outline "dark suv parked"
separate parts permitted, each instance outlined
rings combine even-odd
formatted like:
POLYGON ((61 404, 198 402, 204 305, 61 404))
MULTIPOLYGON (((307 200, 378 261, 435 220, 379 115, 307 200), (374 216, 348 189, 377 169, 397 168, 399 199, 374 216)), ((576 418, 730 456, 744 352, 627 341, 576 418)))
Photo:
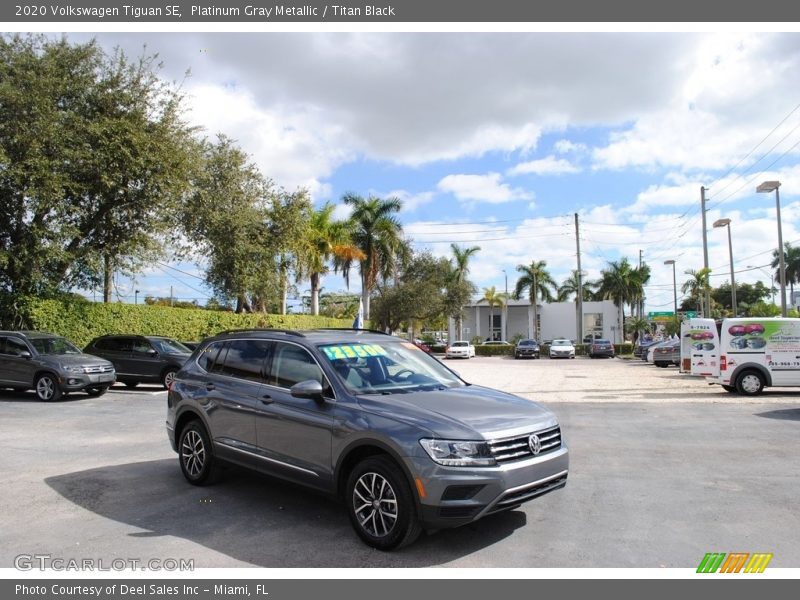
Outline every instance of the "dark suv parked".
POLYGON ((50 333, 30 331, 0 331, 0 387, 8 387, 20 392, 33 388, 38 399, 45 401, 56 401, 68 392, 84 391, 91 396, 101 396, 114 383, 115 375, 113 366, 110 362, 84 353, 64 338, 50 333))
POLYGON ((107 335, 96 338, 86 346, 85 352, 104 358, 113 363, 117 374, 117 380, 129 387, 134 387, 141 383, 160 383, 167 389, 176 373, 191 355, 191 351, 179 342, 166 337, 156 336, 121 335, 107 335))
POLYGON ((564 486, 568 475, 568 453, 555 415, 529 400, 464 382, 452 371, 408 341, 388 335, 351 330, 284 331, 280 330, 229 331, 204 341, 176 377, 168 393, 167 433, 186 480, 197 485, 212 481, 220 463, 234 463, 341 497, 356 532, 367 544, 385 551, 412 542, 422 530, 455 527, 507 509, 564 486))

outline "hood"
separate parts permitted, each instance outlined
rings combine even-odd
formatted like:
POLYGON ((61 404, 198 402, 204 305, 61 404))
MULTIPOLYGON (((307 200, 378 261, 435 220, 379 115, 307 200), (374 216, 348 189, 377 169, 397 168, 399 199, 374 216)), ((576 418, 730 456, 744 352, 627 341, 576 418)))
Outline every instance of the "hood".
POLYGON ((111 362, 96 356, 84 353, 79 354, 41 354, 37 357, 41 360, 54 364, 65 366, 113 366, 111 362))
POLYGON ((359 404, 365 410, 390 418, 416 424, 429 430, 439 437, 447 439, 493 439, 523 434, 556 425, 558 421, 551 412, 532 401, 492 389, 478 386, 468 386, 443 390, 377 395, 363 395, 358 397, 359 404))

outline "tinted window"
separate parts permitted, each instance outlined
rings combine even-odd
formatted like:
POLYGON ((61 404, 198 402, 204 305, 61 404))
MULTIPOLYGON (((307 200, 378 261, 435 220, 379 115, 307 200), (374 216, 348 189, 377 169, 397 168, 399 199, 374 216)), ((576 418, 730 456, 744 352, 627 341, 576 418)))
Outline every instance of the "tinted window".
POLYGON ((31 343, 38 353, 43 354, 81 354, 81 351, 65 339, 58 337, 44 337, 31 339, 31 343))
POLYGON ((132 340, 129 338, 100 338, 93 345, 94 348, 99 350, 114 351, 130 351, 132 346, 132 340))
POLYGON ((168 338, 153 338, 149 340, 152 343, 156 350, 162 353, 191 353, 190 349, 179 342, 168 338))
POLYGON ((0 354, 3 354, 13 356, 20 356, 21 352, 30 352, 26 344, 22 340, 15 338, 9 337, 7 338, 0 338, 0 354))
POLYGON ((150 342, 145 339, 134 339, 132 346, 132 352, 139 354, 146 354, 154 349, 150 343, 150 342))
POLYGON ((227 352, 222 360, 219 368, 215 368, 214 371, 228 376, 255 381, 263 381, 262 371, 271 343, 265 340, 235 340, 227 343, 227 352))
POLYGON ((291 344, 277 342, 268 378, 269 384, 288 389, 297 383, 309 380, 317 380, 325 387, 322 371, 308 351, 301 347, 291 344))
POLYGON ((223 344, 215 343, 205 347, 198 358, 198 364, 207 371, 212 372, 216 359, 223 344))

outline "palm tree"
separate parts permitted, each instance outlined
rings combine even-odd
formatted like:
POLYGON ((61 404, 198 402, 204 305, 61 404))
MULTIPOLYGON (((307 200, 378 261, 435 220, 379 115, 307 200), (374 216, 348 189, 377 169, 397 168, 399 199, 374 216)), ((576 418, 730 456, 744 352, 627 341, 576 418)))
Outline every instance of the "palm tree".
POLYGON ((311 315, 319 315, 319 298, 321 279, 329 270, 327 263, 333 258, 343 261, 362 260, 365 255, 358 247, 354 245, 350 238, 347 221, 332 220, 332 215, 335 208, 333 204, 327 203, 320 209, 311 211, 304 237, 298 265, 300 273, 307 273, 310 280, 311 290, 311 315))
MULTIPOLYGON (((579 312, 578 294, 582 291, 582 301, 590 301, 597 284, 588 280, 580 280, 578 269, 573 269, 570 274, 557 289, 557 300, 564 303, 574 296, 576 315, 576 323, 580 324, 581 316, 579 312)), ((578 331, 583 331, 582 324, 578 331)))
MULTIPOLYGON (((362 298, 365 319, 369 319, 370 294, 380 278, 387 279, 395 273, 397 266, 406 260, 410 251, 402 236, 402 226, 395 215, 401 210, 402 204, 398 198, 381 199, 374 197, 365 198, 347 193, 343 198, 343 202, 353 208, 350 220, 350 236, 354 245, 363 253, 363 258, 358 258, 362 287, 362 298)), ((342 270, 346 280, 354 258, 335 260, 336 268, 342 270)))
MULTIPOLYGON (((790 303, 792 302, 793 294, 793 287, 794 283, 800 283, 800 247, 793 247, 788 241, 784 245, 784 253, 785 283, 788 283, 790 287, 790 303)), ((771 265, 775 269, 775 280, 781 282, 780 263, 780 258, 777 249, 773 251, 773 260, 771 265)))
POLYGON ((540 298, 542 302, 552 302, 557 289, 557 285, 550 274, 546 269, 547 261, 532 261, 530 265, 519 265, 515 268, 522 274, 516 283, 513 297, 519 299, 527 289, 533 309, 534 332, 533 333, 535 339, 539 340, 538 327, 538 311, 537 302, 540 298))
MULTIPOLYGON (((453 254, 451 261, 452 270, 451 275, 454 282, 459 284, 464 282, 469 272, 469 259, 480 250, 480 246, 475 246, 467 248, 463 248, 453 243, 451 247, 453 254)), ((463 333, 462 329, 463 319, 461 309, 459 309, 458 313, 455 317, 456 321, 456 325, 457 339, 462 339, 463 333)))
POLYGON ((490 338, 492 337, 493 331, 493 321, 494 307, 496 306, 502 309, 505 304, 507 299, 505 294, 497 292, 495 286, 491 286, 490 288, 484 288, 484 297, 479 301, 485 301, 488 303, 490 311, 490 323, 489 328, 490 338))
POLYGON ((619 261, 612 261, 608 263, 608 268, 601 271, 601 277, 597 293, 600 298, 612 300, 618 309, 618 330, 623 335, 622 327, 625 315, 624 306, 626 302, 630 303, 637 297, 637 284, 641 278, 631 266, 627 258, 623 258, 619 261))
POLYGON ((711 271, 707 268, 702 268, 696 271, 691 269, 685 271, 685 274, 690 275, 689 279, 685 281, 681 288, 682 293, 687 294, 695 301, 697 307, 698 313, 702 313, 703 299, 707 291, 710 292, 709 276, 711 271))
POLYGON ((582 289, 584 302, 592 299, 594 292, 598 285, 597 283, 589 280, 583 280, 579 286, 578 270, 572 270, 570 274, 557 289, 557 302, 564 302, 568 301, 574 296, 576 301, 580 287, 582 289))

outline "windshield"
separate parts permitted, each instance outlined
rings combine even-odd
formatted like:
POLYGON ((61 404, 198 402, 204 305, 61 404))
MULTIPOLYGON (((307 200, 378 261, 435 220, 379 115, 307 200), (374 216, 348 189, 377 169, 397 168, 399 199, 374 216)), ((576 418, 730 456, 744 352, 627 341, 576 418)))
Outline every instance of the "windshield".
POLYGON ((561 339, 559 340, 554 340, 552 343, 553 346, 570 346, 571 344, 570 340, 561 339))
POLYGON ((456 375, 411 343, 386 340, 384 344, 339 344, 320 346, 321 353, 333 367, 342 383, 354 393, 365 394, 378 394, 401 393, 413 391, 429 391, 457 387, 465 385, 456 375))
POLYGON ((171 339, 165 338, 151 338, 150 341, 159 353, 191 353, 192 351, 181 343, 171 339))
POLYGON ((610 344, 610 340, 598 339, 594 341, 595 346, 596 345, 600 345, 601 344, 606 345, 610 344))
POLYGON ((521 346, 531 346, 536 345, 536 344, 535 340, 523 340, 519 342, 520 347, 521 346))
POLYGON ((58 337, 45 337, 39 338, 28 339, 39 354, 56 354, 60 355, 67 354, 81 354, 81 351, 64 338, 58 337))
POLYGON ((453 347, 467 347, 469 344, 469 342, 464 342, 458 341, 460 342, 455 342, 453 343, 453 347))

